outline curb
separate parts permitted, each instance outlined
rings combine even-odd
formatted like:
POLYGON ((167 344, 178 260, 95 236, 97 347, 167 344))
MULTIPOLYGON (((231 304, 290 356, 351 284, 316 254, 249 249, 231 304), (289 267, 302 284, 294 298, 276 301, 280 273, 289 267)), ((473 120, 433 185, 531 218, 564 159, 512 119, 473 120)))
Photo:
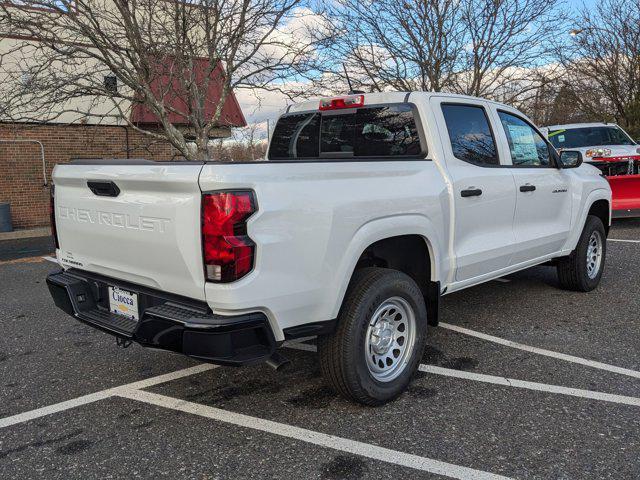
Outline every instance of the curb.
POLYGON ((11 240, 27 238, 44 237, 51 235, 51 229, 48 225, 47 227, 42 227, 30 229, 18 230, 11 232, 4 232, 0 233, 0 241, 5 240, 11 240))

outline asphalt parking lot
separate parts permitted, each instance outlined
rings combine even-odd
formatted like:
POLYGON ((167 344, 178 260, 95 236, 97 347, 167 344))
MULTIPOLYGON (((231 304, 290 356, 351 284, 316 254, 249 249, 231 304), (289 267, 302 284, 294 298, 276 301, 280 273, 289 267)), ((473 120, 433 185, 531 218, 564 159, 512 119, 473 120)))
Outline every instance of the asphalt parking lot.
POLYGON ((420 372, 408 391, 396 401, 382 408, 365 408, 341 399, 322 383, 312 341, 282 351, 293 363, 279 373, 264 365, 237 369, 202 365, 183 357, 136 347, 118 349, 113 338, 81 324, 54 308, 43 278, 56 266, 30 254, 8 254, 0 260, 0 478, 135 478, 251 479, 472 478, 636 479, 640 475, 640 221, 628 220, 615 223, 608 244, 607 266, 600 289, 587 295, 558 290, 554 268, 539 267, 445 297, 441 327, 431 329, 420 372))

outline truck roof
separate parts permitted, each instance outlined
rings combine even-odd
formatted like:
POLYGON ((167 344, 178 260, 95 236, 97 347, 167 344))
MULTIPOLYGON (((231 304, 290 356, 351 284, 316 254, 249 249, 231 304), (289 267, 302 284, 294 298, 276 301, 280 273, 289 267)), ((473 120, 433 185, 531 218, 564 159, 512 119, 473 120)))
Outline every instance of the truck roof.
MULTIPOLYGON (((489 100, 476 97, 456 94, 437 92, 424 92, 420 91, 408 92, 407 91, 401 92, 393 91, 391 92, 380 92, 364 93, 365 99, 365 105, 370 105, 390 103, 401 103, 410 100, 416 100, 418 97, 425 101, 434 96, 441 97, 447 97, 458 100, 482 100, 512 110, 512 108, 507 105, 489 100)), ((318 98, 290 105, 285 112, 298 112, 314 110, 318 110, 320 97, 318 98)), ((350 96, 353 94, 338 94, 334 95, 329 95, 321 98, 334 98, 350 96)))

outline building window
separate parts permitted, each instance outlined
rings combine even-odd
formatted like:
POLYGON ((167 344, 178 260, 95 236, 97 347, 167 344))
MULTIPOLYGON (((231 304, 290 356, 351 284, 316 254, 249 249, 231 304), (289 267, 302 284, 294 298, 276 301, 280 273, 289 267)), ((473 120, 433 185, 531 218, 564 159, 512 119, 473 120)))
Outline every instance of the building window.
POLYGON ((111 93, 117 93, 118 87, 117 77, 113 75, 107 75, 105 76, 104 77, 104 88, 106 92, 111 93))

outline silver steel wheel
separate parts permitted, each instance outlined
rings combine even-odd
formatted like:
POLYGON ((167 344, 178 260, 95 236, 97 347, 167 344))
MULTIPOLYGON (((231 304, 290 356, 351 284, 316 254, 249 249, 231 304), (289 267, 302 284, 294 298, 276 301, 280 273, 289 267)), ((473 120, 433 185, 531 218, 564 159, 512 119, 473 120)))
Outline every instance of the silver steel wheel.
POLYGON ((390 382, 399 376, 404 370, 411 357, 416 342, 416 328, 415 313, 407 301, 400 297, 391 297, 381 303, 370 319, 365 338, 365 355, 368 368, 373 377, 380 382, 390 382))
POLYGON ((599 273, 602 264, 603 244, 603 240, 599 231, 593 231, 590 237, 587 249, 587 256, 586 260, 587 264, 587 273, 590 279, 595 279, 599 273))

